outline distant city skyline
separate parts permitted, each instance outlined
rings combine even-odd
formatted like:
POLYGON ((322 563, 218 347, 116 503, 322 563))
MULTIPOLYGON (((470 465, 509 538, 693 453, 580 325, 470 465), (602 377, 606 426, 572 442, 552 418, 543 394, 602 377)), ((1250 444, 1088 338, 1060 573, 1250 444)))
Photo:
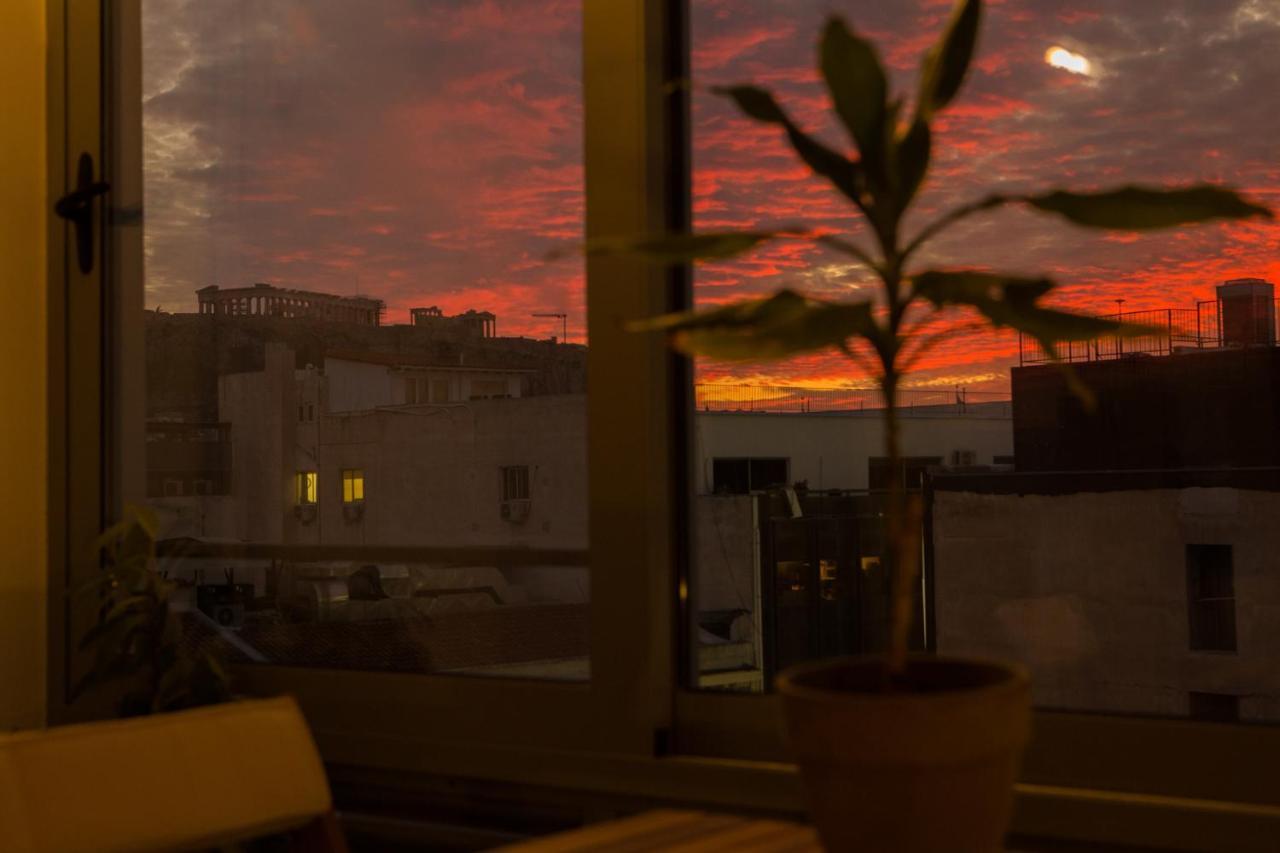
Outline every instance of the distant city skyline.
MULTIPOLYGON (((581 263, 542 263, 545 250, 580 238, 582 218, 580 0, 378 3, 148 0, 145 11, 148 306, 194 311, 194 290, 205 285, 242 286, 255 282, 385 299, 392 323, 417 304, 494 311, 506 333, 545 337, 559 326, 532 313, 567 312, 570 339, 584 340, 581 263)), ((940 121, 935 167, 919 213, 977 196, 996 182, 1004 189, 1209 180, 1232 184, 1257 200, 1280 208, 1279 114, 1263 108, 1280 73, 1280 7, 1264 0, 990 2, 976 69, 962 98, 940 121), (1053 47, 1061 48, 1056 68, 1045 61, 1053 47)), ((894 3, 737 0, 695 0, 693 14, 695 219, 699 228, 726 228, 802 221, 841 226, 850 218, 833 191, 810 179, 775 130, 752 125, 705 91, 708 85, 752 81, 772 88, 805 126, 833 144, 846 142, 825 116, 826 96, 813 68, 813 42, 824 15, 835 10, 882 46, 899 90, 907 90, 951 0, 894 3)), ((1170 306, 1211 298, 1213 285, 1241 275, 1280 281, 1280 225, 1255 221, 1142 235, 1086 233, 1020 210, 979 220, 941 240, 926 262, 1052 274, 1063 283, 1061 304, 1096 313, 1170 306)), ((696 296, 703 305, 792 285, 826 297, 856 297, 867 281, 838 257, 795 243, 766 248, 743 262, 700 268, 696 296)), ((913 379, 915 385, 1002 386, 1017 346, 1009 334, 960 336, 941 346, 913 379)), ((819 385, 845 384, 855 378, 840 358, 821 354, 780 365, 702 365, 703 379, 819 385)))

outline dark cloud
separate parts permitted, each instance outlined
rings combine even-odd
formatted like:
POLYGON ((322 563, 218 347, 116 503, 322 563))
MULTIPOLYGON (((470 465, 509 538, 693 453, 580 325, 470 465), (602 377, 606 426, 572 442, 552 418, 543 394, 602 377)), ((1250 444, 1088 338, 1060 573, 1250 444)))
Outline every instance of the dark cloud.
POLYGON ((387 299, 391 320, 402 322, 410 305, 439 304, 448 310, 489 309, 498 312, 512 331, 529 328, 531 311, 568 310, 579 325, 583 319, 580 266, 570 262, 551 267, 533 262, 554 242, 578 238, 582 219, 580 24, 577 2, 351 2, 347 0, 152 0, 147 5, 148 287, 150 303, 190 309, 195 288, 211 283, 232 286, 257 281, 345 293, 358 291, 387 299))

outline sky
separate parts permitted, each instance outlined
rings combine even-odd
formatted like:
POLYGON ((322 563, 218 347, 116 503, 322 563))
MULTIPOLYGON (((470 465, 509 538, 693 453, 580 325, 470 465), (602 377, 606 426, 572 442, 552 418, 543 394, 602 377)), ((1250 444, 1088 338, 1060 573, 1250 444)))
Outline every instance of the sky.
MULTIPOLYGON (((144 0, 148 306, 193 311, 195 288, 256 283, 382 297, 391 322, 406 322, 408 307, 437 304, 450 313, 472 308, 497 312, 499 334, 557 335, 559 321, 529 317, 534 312, 568 312, 570 340, 582 341, 585 316, 581 261, 544 262, 545 252, 580 238, 584 213, 579 0, 144 0)), ((977 58, 964 92, 935 124, 934 165, 907 229, 947 207, 997 190, 1094 189, 1122 183, 1224 182, 1280 209, 1280 112, 1272 108, 1280 68, 1280 0, 989 0, 977 58), (1092 74, 1080 75, 1045 64, 1045 52, 1056 44, 1089 59, 1092 74)), ((849 149, 814 67, 816 36, 827 14, 837 13, 878 45, 898 91, 911 92, 921 56, 941 28, 951 0, 691 0, 695 227, 709 229, 806 224, 862 235, 849 206, 794 158, 779 131, 743 119, 708 87, 749 82, 772 89, 800 124, 833 146, 849 149)), ((1228 277, 1257 276, 1280 282, 1280 225, 1257 221, 1139 234, 1088 232, 1019 209, 973 219, 936 242, 920 259, 923 266, 960 265, 1054 276, 1058 305, 1093 313, 1169 307, 1191 307, 1228 277)), ((866 298, 867 276, 827 250, 789 241, 767 247, 744 260, 698 268, 694 296, 704 306, 790 287, 828 298, 866 298)), ((1017 339, 1005 332, 957 335, 931 352, 908 385, 1005 389, 1017 339)), ((780 364, 700 364, 703 380, 827 386, 864 386, 868 378, 842 357, 819 353, 780 364)))

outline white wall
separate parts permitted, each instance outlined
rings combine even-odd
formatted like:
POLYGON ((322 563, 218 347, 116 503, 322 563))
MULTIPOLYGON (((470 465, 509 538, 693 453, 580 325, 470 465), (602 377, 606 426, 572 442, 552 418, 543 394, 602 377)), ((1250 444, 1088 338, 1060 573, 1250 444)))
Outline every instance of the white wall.
POLYGON ((1047 707, 1185 716, 1190 691, 1239 695, 1241 719, 1280 720, 1280 514, 1280 493, 1199 488, 1043 496, 936 492, 933 517, 937 640, 941 652, 980 654, 1024 661, 1032 672, 1036 702, 1047 707), (1191 652, 1189 642, 1185 545, 1190 544, 1231 544, 1233 548, 1238 653, 1191 652))
MULTIPOLYGON (((712 489, 712 459, 719 457, 787 457, 791 459, 790 476, 791 482, 806 481, 811 489, 866 489, 868 485, 868 459, 884 455, 882 422, 875 414, 795 413, 734 413, 698 412, 696 419, 698 493, 709 493, 712 489)), ((911 456, 937 456, 947 460, 953 450, 976 450, 977 464, 990 465, 994 457, 1013 455, 1012 423, 1007 407, 1001 406, 992 411, 979 409, 962 415, 915 415, 905 412, 901 422, 904 453, 911 456)))
POLYGON ((326 358, 324 367, 327 389, 327 412, 361 411, 403 402, 403 389, 396 389, 393 375, 386 365, 375 364, 341 359, 326 358))
POLYGON ((46 350, 47 246, 45 229, 47 221, 45 103, 45 2, 41 0, 5 0, 0 5, 0 145, 0 280, 4 295, 0 321, 0 468, 5 472, 6 488, 0 492, 0 730, 41 725, 45 720, 47 527, 47 369, 46 350))

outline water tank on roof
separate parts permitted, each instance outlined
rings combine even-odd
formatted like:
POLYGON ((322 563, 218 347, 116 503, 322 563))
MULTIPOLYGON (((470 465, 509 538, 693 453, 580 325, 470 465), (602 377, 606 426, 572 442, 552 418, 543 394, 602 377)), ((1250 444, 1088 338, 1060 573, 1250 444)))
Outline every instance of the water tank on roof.
POLYGON ((1274 287, 1272 283, 1256 278, 1233 279, 1218 286, 1217 292, 1220 305, 1222 338, 1224 346, 1239 346, 1274 345, 1276 341, 1276 324, 1274 287))

